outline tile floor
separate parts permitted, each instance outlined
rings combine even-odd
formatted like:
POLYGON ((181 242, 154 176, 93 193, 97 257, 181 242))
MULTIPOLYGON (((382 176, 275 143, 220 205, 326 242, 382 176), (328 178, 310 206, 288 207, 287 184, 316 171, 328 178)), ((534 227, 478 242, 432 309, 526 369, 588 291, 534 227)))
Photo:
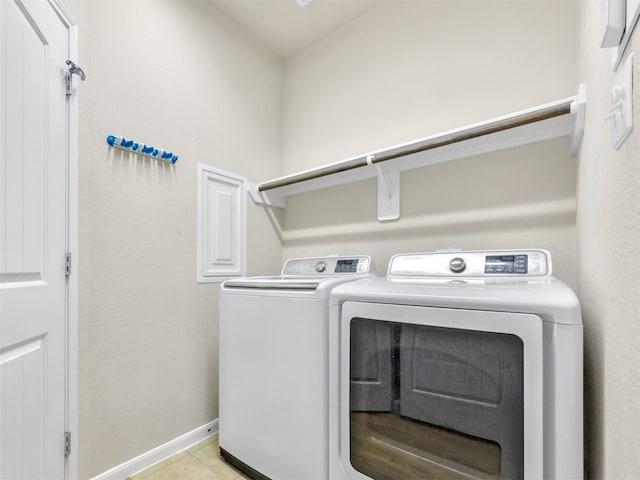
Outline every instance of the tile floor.
POLYGON ((162 461, 124 480, 248 480, 248 478, 219 457, 218 435, 216 434, 186 450, 162 461))

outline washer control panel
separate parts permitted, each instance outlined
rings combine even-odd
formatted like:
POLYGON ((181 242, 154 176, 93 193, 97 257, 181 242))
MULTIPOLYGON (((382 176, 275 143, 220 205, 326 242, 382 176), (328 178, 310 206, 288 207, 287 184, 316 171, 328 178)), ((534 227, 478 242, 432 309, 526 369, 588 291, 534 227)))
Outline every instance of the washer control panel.
POLYGON ((329 276, 348 274, 352 275, 373 273, 373 267, 370 257, 366 256, 331 256, 327 257, 298 258, 288 260, 285 264, 282 271, 282 275, 293 275, 312 276, 316 275, 329 276))
MULTIPOLYGON (((485 258, 485 266, 484 273, 489 274, 527 274, 529 265, 528 256, 527 254, 520 254, 516 255, 487 255, 485 258)), ((537 269, 539 272, 539 262, 535 265, 538 265, 537 269)))
POLYGON ((514 276, 546 276, 551 274, 551 254, 545 250, 487 250, 485 251, 442 251, 411 254, 403 254, 392 257, 388 271, 389 276, 409 277, 424 276, 463 276, 467 277, 514 276))

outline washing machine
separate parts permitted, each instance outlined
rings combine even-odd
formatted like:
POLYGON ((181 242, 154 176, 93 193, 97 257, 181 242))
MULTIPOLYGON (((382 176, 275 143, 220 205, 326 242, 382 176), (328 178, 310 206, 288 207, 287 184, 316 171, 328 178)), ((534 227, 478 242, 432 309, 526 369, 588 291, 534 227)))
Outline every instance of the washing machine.
POLYGON ((552 258, 547 250, 524 250, 438 252, 396 255, 391 259, 386 278, 365 279, 336 287, 331 293, 330 344, 330 419, 329 456, 331 480, 493 479, 562 480, 583 479, 583 330, 579 303, 571 288, 552 276, 552 258))
POLYGON ((222 457, 254 479, 293 480, 326 480, 328 476, 328 347, 329 293, 337 285, 371 276, 373 272, 372 260, 366 255, 290 259, 286 262, 280 276, 231 279, 221 284, 219 300, 219 444, 222 457))

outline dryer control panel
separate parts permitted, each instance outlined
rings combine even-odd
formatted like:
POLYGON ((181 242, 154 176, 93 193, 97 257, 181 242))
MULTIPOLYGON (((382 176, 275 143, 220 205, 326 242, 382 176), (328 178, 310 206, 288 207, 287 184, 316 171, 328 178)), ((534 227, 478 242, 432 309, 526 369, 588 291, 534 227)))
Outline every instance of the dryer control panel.
POLYGON ((326 257, 298 258, 288 260, 283 267, 282 276, 334 276, 343 275, 366 274, 373 273, 373 267, 370 257, 366 256, 330 256, 326 257))
POLYGON ((545 250, 486 250, 484 251, 441 251, 411 254, 403 254, 392 257, 389 266, 388 275, 402 277, 456 276, 475 277, 508 276, 519 276, 534 277, 551 275, 551 254, 545 250))

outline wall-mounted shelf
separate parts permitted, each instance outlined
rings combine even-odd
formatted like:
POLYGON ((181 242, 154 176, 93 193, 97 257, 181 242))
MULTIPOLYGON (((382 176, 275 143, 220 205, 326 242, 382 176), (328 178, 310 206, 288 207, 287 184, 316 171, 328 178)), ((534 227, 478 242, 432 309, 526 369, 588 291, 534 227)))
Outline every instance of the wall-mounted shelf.
POLYGON ((585 87, 580 85, 578 95, 467 126, 373 152, 320 167, 257 184, 249 183, 249 191, 255 203, 284 208, 287 196, 374 177, 378 177, 378 221, 396 220, 400 214, 400 172, 420 167, 563 136, 572 136, 571 152, 575 153, 579 147, 584 129, 586 102, 585 87))

